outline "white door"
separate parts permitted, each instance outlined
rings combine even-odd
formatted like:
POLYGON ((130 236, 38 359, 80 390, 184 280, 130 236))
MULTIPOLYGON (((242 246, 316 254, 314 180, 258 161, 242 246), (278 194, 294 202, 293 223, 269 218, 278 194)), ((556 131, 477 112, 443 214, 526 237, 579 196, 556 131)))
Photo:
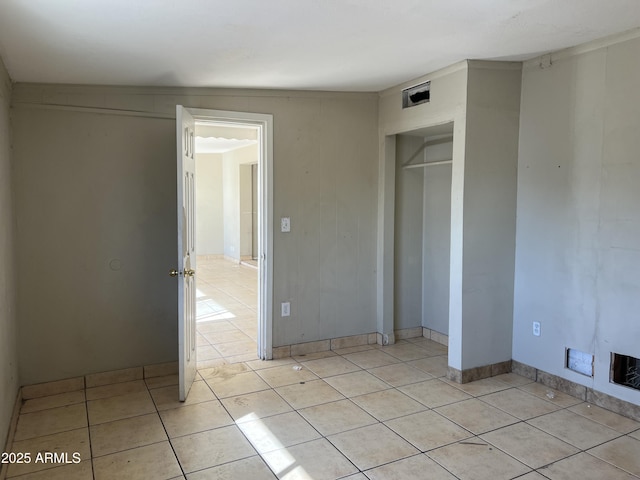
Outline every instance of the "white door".
POLYGON ((170 273, 178 279, 178 322, 179 354, 179 401, 184 401, 188 394, 196 374, 196 292, 194 276, 196 272, 195 237, 195 160, 194 156, 195 136, 195 121, 191 114, 179 104, 176 108, 177 142, 177 222, 178 268, 170 273))

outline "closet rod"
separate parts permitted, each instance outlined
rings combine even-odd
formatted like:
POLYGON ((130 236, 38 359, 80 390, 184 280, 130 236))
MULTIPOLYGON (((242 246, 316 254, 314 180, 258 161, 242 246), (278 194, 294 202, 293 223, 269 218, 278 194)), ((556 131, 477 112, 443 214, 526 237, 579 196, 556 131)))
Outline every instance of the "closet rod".
POLYGON ((427 147, 450 142, 453 140, 453 136, 445 136, 447 137, 436 138, 438 139, 429 140, 425 141, 418 149, 403 165, 403 166, 411 165, 411 161, 415 158, 427 147))
POLYGON ((406 169, 424 167, 437 165, 452 164, 452 159, 447 159, 449 160, 436 161, 405 165, 401 168, 406 169))

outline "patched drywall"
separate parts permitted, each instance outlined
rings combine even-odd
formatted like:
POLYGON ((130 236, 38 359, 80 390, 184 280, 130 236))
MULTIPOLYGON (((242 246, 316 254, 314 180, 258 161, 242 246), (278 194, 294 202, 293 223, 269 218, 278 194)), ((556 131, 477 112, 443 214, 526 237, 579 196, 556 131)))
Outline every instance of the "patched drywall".
POLYGON ((640 311, 640 212, 640 158, 640 97, 637 92, 640 78, 640 38, 634 38, 614 43, 587 46, 526 63, 523 74, 518 179, 517 235, 513 345, 513 359, 608 394, 638 404, 640 392, 608 383, 611 352, 640 357, 640 323, 637 318, 640 311), (595 355, 595 371, 593 379, 565 369, 565 350, 568 346, 595 355), (541 336, 534 337, 531 330, 533 321, 541 322, 541 336))
POLYGON ((12 174, 10 114, 11 81, 0 59, 0 267, 0 386, 0 445, 4 445, 17 395, 19 383, 18 376, 17 321, 15 296, 16 292, 15 285, 14 236, 13 193, 11 180, 12 174))

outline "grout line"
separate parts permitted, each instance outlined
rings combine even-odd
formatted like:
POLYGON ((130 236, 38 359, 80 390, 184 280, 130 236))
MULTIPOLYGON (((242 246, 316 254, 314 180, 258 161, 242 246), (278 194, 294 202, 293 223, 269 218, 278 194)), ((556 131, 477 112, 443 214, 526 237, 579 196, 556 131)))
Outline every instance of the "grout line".
MULTIPOLYGON (((336 400, 332 400, 315 405, 311 405, 307 407, 295 408, 275 389, 297 384, 295 382, 278 387, 270 386, 266 389, 248 393, 268 392, 267 391, 273 392, 292 410, 289 412, 283 412, 282 414, 295 413, 315 432, 319 435, 319 438, 293 444, 284 448, 300 445, 321 439, 328 442, 359 472, 364 472, 355 465, 346 455, 346 454, 332 443, 329 437, 356 430, 362 428, 378 425, 382 425, 403 440, 418 450, 416 454, 372 467, 365 470, 367 471, 402 460, 423 454, 449 472, 447 468, 428 455, 429 452, 451 445, 465 442, 463 441, 456 441, 438 446, 424 451, 403 436, 384 423, 395 419, 405 417, 419 413, 431 411, 450 422, 469 432, 470 437, 465 440, 466 442, 480 440, 513 459, 527 468, 531 471, 535 471, 541 474, 538 470, 544 469, 549 465, 565 460, 581 453, 585 453, 595 458, 598 458, 588 453, 592 449, 620 438, 640 430, 637 429, 624 433, 578 413, 574 412, 568 409, 585 402, 579 402, 574 404, 563 406, 545 399, 521 388, 524 385, 512 385, 505 383, 505 388, 496 391, 485 393, 470 393, 458 388, 461 391, 469 396, 469 398, 436 406, 432 408, 413 397, 401 391, 400 388, 427 381, 440 380, 441 383, 456 388, 456 386, 443 380, 443 377, 435 377, 430 373, 409 364, 411 362, 422 359, 416 359, 414 360, 401 361, 390 365, 384 365, 380 367, 362 368, 361 366, 354 364, 359 370, 352 372, 346 372, 333 375, 328 375, 321 377, 311 370, 307 368, 310 372, 319 377, 313 380, 307 380, 307 382, 322 380, 326 385, 339 392, 344 398, 336 400), (523 424, 533 428, 553 437, 577 449, 577 452, 538 468, 533 468, 492 444, 481 439, 480 437, 491 432, 519 424, 523 424), (617 435, 613 438, 609 439, 585 449, 578 447, 534 425, 528 423, 530 420, 561 411, 562 410, 567 410, 582 418, 599 426, 614 431, 617 435), (337 402, 344 400, 348 400, 353 405, 364 412, 376 421, 371 424, 352 428, 325 436, 321 433, 311 423, 300 411, 304 409, 337 402), (471 399, 477 399, 484 404, 494 408, 511 416, 516 420, 514 423, 494 428, 480 434, 475 434, 463 426, 447 417, 435 409, 438 408, 463 402, 471 399), (402 415, 391 419, 381 420, 356 403, 353 399, 364 395, 388 390, 394 390, 399 393, 406 396, 424 407, 423 411, 402 415), (515 390, 539 400, 546 402, 555 406, 557 409, 552 412, 544 413, 524 420, 517 417, 506 411, 487 402, 484 397, 509 391, 510 390, 515 390), (353 396, 348 396, 336 389, 326 380, 338 376, 362 372, 366 372, 387 385, 390 388, 353 396), (433 377, 425 380, 421 380, 402 385, 396 386, 391 385, 371 371, 382 367, 394 365, 406 365, 417 370, 433 377)), ((145 381, 144 385, 147 393, 152 400, 155 412, 148 412, 123 419, 118 419, 103 423, 110 423, 114 421, 126 420, 140 416, 148 415, 155 413, 160 421, 170 446, 181 470, 183 476, 187 475, 179 460, 170 437, 160 414, 156 401, 151 394, 151 390, 145 381)), ((270 471, 275 474, 260 452, 258 452, 228 410, 209 382, 203 378, 208 388, 212 393, 214 398, 223 408, 233 423, 224 427, 234 426, 239 430, 244 438, 252 445, 252 449, 265 464, 270 471)), ((95 480, 95 471, 93 468, 93 446, 91 440, 91 426, 89 423, 89 409, 87 396, 85 387, 84 391, 85 397, 84 403, 87 420, 87 427, 89 434, 89 439, 90 459, 93 477, 95 480)), ((251 372, 255 373, 261 378, 260 371, 267 370, 284 366, 290 367, 299 362, 295 362, 257 370, 253 369, 245 362, 240 362, 231 365, 244 365, 246 369, 245 372, 251 372)), ((244 458, 229 461, 215 466, 223 465, 248 459, 255 457, 252 455, 244 458)), ((598 459, 622 471, 627 472, 624 469, 608 461, 598 459)), ((336 354, 330 358, 337 356, 352 363, 345 355, 336 354)), ((270 418, 281 414, 274 414, 261 417, 261 419, 270 418)), ((127 395, 127 393, 123 393, 104 398, 112 398, 120 396, 127 395)), ((155 442, 148 445, 158 444, 162 442, 155 442)), ((231 398, 239 395, 234 395, 224 398, 231 398)), ((304 366, 305 360, 300 360, 300 361, 304 366)), ((137 447, 133 447, 122 451, 130 450, 137 447)), ((435 356, 426 356, 425 358, 432 358, 435 356)), ((197 402, 193 405, 203 403, 204 402, 197 402)), ((217 427, 209 430, 214 430, 221 427, 217 427)), ((175 387, 175 385, 170 385, 169 387, 175 387)), ((60 407, 50 407, 54 409, 60 407)), ((311 359, 307 361, 312 361, 315 359, 311 359)), ((177 409, 182 407, 173 407, 177 409)), ((204 468, 213 468, 214 466, 204 468)), ((62 405, 65 407, 70 405, 62 405)))
POLYGON ((173 453, 177 463, 181 471, 184 478, 186 478, 186 473, 179 459, 176 451, 170 437, 159 411, 155 400, 147 385, 147 390, 150 397, 155 408, 155 412, 165 433, 168 443, 173 453))
POLYGON ((89 443, 89 461, 91 465, 92 479, 95 480, 95 471, 93 461, 94 456, 93 453, 93 447, 91 433, 91 426, 89 416, 89 401, 87 397, 86 379, 85 378, 84 393, 85 403, 85 408, 87 423, 87 428, 89 443))

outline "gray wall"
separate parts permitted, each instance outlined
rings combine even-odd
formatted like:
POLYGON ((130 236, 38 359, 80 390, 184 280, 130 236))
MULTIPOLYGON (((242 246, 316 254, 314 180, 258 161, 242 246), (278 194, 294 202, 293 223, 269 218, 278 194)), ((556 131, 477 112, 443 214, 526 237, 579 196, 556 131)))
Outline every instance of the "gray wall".
MULTIPOLYGON (((422 307, 423 287, 422 283, 423 261, 423 203, 424 175, 422 169, 403 169, 403 165, 419 150, 424 142, 424 138, 416 136, 404 135, 398 135, 396 140, 395 227, 395 235, 394 246, 395 250, 394 295, 394 326, 396 330, 422 326, 422 307)), ((419 155, 417 162, 421 161, 423 157, 419 155)), ((415 158, 412 163, 416 162, 415 158)))
POLYGON ((282 345, 376 331, 375 308, 375 281, 377 166, 377 95, 333 95, 323 98, 316 98, 281 99, 274 115, 275 140, 274 191, 274 245, 275 249, 274 290, 274 345, 282 345), (280 233, 279 224, 281 216, 291 216, 291 233, 280 233), (291 301, 291 317, 279 318, 281 301, 291 301))
POLYGON ((464 178, 463 225, 462 328, 462 370, 512 360, 513 285, 515 253, 516 203, 521 67, 519 63, 470 62, 467 94, 466 137, 464 178))
POLYGON ((518 182, 517 237, 513 345, 514 359, 636 404, 640 402, 640 392, 609 383, 609 360, 611 351, 640 358, 640 242, 640 97, 640 38, 614 44, 573 50, 554 56, 551 66, 546 58, 526 63, 523 73, 518 182), (564 369, 565 347, 575 348, 595 355, 595 377, 591 378, 564 369), (532 335, 532 321, 541 321, 541 337, 532 335))
MULTIPOLYGON (((448 164, 428 166, 423 169, 424 180, 423 217, 423 291, 422 326, 443 334, 447 335, 449 330, 450 253, 451 231, 451 194, 452 166, 448 164)), ((433 162, 452 158, 452 141, 448 143, 430 146, 425 149, 425 161, 433 162)))
POLYGON ((175 124, 173 120, 18 107, 13 111, 16 210, 17 222, 18 298, 20 366, 22 384, 28 384, 108 370, 175 360, 177 338, 175 281, 166 274, 176 264, 175 124))
POLYGON ((0 61, 0 387, 0 444, 4 446, 19 385, 18 376, 17 323, 15 300, 15 278, 14 245, 13 241, 14 229, 13 201, 11 179, 11 167, 12 169, 10 130, 10 115, 11 81, 1 60, 0 61))
POLYGON ((95 372, 177 359, 175 282, 166 274, 175 264, 175 105, 274 114, 274 220, 290 215, 292 231, 285 234, 274 228, 274 346, 375 331, 375 259, 377 94, 245 91, 196 89, 111 88, 17 84, 13 89, 18 262, 18 310, 20 318, 20 372, 23 385, 95 372), (102 109, 121 109, 147 112, 167 118, 136 117, 110 113, 102 109), (291 300, 292 316, 282 319, 279 315, 280 301, 291 300))
MULTIPOLYGON (((430 137, 402 134, 396 136, 395 207, 394 270, 394 326, 396 330, 423 326, 448 335, 449 319, 449 286, 451 219, 451 164, 407 169, 403 167, 409 160, 412 164, 452 159, 452 142, 425 147, 422 146, 430 137)), ((421 132, 428 135, 428 128, 421 132)))

